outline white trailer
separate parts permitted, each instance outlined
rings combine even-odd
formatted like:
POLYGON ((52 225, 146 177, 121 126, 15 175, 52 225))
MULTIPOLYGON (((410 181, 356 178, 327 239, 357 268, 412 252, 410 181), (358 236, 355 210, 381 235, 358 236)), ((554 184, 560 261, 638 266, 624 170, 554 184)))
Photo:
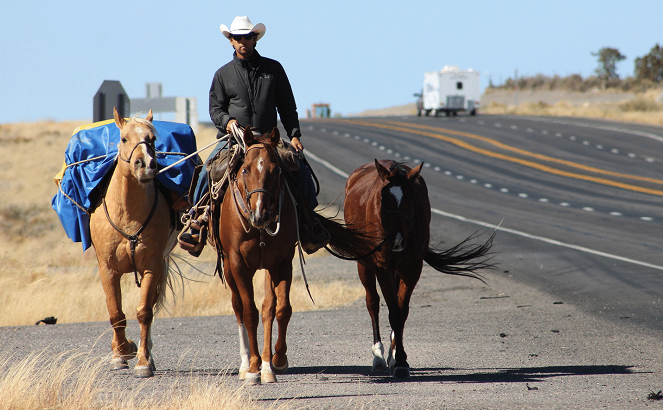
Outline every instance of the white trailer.
POLYGON ((467 111, 471 115, 475 115, 480 105, 480 83, 479 72, 472 70, 461 70, 456 66, 446 66, 440 71, 424 73, 424 85, 420 104, 418 104, 418 115, 421 116, 422 112, 427 116, 432 113, 436 116, 441 112, 445 112, 447 116, 452 115, 456 116, 459 111, 467 111))

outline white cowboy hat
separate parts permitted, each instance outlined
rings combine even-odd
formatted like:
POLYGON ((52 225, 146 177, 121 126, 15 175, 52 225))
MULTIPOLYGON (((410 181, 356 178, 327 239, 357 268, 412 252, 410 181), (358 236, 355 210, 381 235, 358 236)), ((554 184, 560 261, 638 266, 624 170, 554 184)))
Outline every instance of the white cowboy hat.
POLYGON ((252 32, 257 33, 257 41, 265 34, 266 28, 264 24, 260 23, 255 25, 251 22, 247 16, 236 16, 231 25, 229 30, 226 25, 222 24, 220 25, 220 29, 223 34, 226 38, 230 38, 231 35, 239 35, 248 34, 252 32))

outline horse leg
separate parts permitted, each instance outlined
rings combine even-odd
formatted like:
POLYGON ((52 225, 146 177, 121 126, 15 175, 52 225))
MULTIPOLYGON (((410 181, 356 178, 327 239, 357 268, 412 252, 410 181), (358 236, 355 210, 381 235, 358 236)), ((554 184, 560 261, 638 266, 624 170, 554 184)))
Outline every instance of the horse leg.
POLYGON ((292 264, 291 260, 286 260, 279 268, 279 274, 274 283, 274 289, 277 301, 276 310, 276 318, 278 325, 278 336, 275 345, 275 352, 271 362, 273 370, 278 374, 282 374, 286 372, 288 368, 287 349, 286 337, 288 324, 292 316, 292 307, 290 301, 290 290, 292 282, 292 264))
POLYGON ((407 355, 404 349, 403 338, 404 326, 409 314, 409 305, 411 296, 420 276, 421 271, 421 267, 417 270, 416 268, 404 274, 399 275, 399 281, 397 297, 397 306, 394 306, 397 315, 391 316, 392 308, 390 305, 390 322, 392 329, 391 342, 389 358, 392 359, 389 363, 390 370, 395 378, 408 378, 410 374, 409 365, 407 362, 407 355))
POLYGON ((400 307, 398 292, 396 286, 396 279, 394 274, 383 270, 377 277, 386 303, 389 311, 389 321, 392 329, 391 344, 387 362, 390 372, 394 377, 409 377, 409 366, 406 361, 407 357, 403 349, 402 336, 404 324, 404 320, 403 313, 400 307), (396 374, 394 369, 398 369, 398 376, 396 374))
POLYGON ((269 270, 264 270, 264 288, 265 296, 263 301, 262 310, 262 318, 264 333, 264 343, 262 355, 261 378, 262 383, 272 383, 277 381, 271 366, 272 354, 272 334, 273 324, 276 314, 276 307, 277 301, 273 282, 269 270))
POLYGON ((257 338, 257 330, 259 318, 259 314, 254 302, 253 275, 247 267, 243 267, 240 263, 236 263, 230 268, 231 263, 224 263, 224 269, 226 278, 233 293, 233 306, 240 329, 240 356, 248 349, 249 353, 249 365, 245 375, 245 383, 251 385, 260 384, 260 370, 261 358, 258 347, 257 338), (232 280, 228 279, 232 276, 232 280))
POLYGON ((156 369, 151 351, 152 349, 151 327, 153 320, 154 313, 153 309, 157 298, 157 284, 160 279, 158 274, 155 275, 154 272, 163 272, 157 268, 153 271, 145 270, 141 284, 141 300, 137 310, 137 320, 140 326, 141 334, 140 344, 137 353, 138 361, 134 369, 134 375, 137 377, 152 377, 156 369))
POLYGON ((102 285, 106 298, 107 309, 109 313, 110 322, 113 329, 113 336, 111 346, 113 354, 110 364, 110 370, 117 370, 129 368, 128 361, 132 359, 136 356, 137 349, 134 342, 126 338, 126 317, 122 310, 122 299, 120 282, 121 274, 115 272, 108 267, 100 265, 99 269, 102 285))
POLYGON ((376 277, 375 270, 358 262, 358 269, 359 277, 365 289, 366 295, 366 305, 372 323, 373 337, 373 344, 371 349, 373 354, 372 372, 383 372, 387 370, 387 364, 384 358, 384 348, 381 340, 379 328, 379 321, 380 299, 376 285, 376 277))
POLYGON ((249 370, 249 360, 250 354, 249 349, 248 332, 243 321, 243 310, 242 303, 237 286, 231 273, 228 269, 225 269, 229 262, 225 259, 223 264, 224 268, 224 275, 226 279, 226 282, 231 290, 231 299, 233 310, 235 313, 238 324, 239 346, 239 350, 241 362, 239 369, 239 380, 245 380, 246 374, 249 370))

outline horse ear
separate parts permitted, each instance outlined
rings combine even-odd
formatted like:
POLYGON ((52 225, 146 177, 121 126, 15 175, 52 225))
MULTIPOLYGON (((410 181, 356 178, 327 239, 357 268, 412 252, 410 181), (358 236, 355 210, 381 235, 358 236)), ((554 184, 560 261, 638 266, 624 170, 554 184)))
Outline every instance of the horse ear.
POLYGON ((278 128, 275 126, 270 134, 270 141, 274 146, 278 145, 278 144, 280 140, 280 134, 278 128))
POLYGON ((244 131, 243 139, 247 147, 255 143, 255 139, 253 135, 253 133, 250 127, 251 126, 247 126, 244 131))
POLYGON ((145 119, 150 122, 152 122, 153 118, 153 116, 152 109, 150 109, 145 119))
POLYGON ((116 126, 121 130, 126 124, 126 120, 121 116, 119 114, 115 106, 114 108, 114 118, 116 126))
POLYGON ((424 163, 423 161, 420 165, 413 169, 407 174, 407 178, 410 180, 415 180, 419 175, 422 169, 424 163))
POLYGON ((378 174, 383 180, 387 180, 390 176, 391 175, 389 171, 376 159, 375 160, 375 166, 377 170, 378 174))

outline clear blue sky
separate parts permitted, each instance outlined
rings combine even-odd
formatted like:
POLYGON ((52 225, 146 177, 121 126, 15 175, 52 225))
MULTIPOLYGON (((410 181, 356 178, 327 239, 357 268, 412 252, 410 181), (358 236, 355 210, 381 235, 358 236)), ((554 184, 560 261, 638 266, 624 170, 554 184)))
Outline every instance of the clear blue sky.
POLYGON ((391 1, 387 0, 287 1, 175 1, 171 0, 153 1, 41 0, 24 2, 5 0, 0 8, 0 123, 92 119, 92 99, 103 80, 120 80, 130 98, 144 98, 146 82, 162 82, 164 96, 197 97, 200 121, 208 121, 208 91, 214 71, 231 59, 232 49, 218 28, 221 23, 229 26, 236 15, 248 15, 254 24, 263 22, 268 30, 257 46, 260 54, 280 61, 289 75, 301 117, 312 103, 329 102, 333 113, 349 114, 413 102, 412 94, 421 90, 424 72, 438 70, 447 64, 480 71, 483 88, 491 77, 495 85, 515 75, 558 74, 562 76, 577 73, 585 77, 592 74, 598 63, 591 53, 603 47, 615 47, 628 58, 617 66, 621 77, 632 75, 634 58, 647 54, 656 43, 663 44, 663 0, 487 1, 391 1))

